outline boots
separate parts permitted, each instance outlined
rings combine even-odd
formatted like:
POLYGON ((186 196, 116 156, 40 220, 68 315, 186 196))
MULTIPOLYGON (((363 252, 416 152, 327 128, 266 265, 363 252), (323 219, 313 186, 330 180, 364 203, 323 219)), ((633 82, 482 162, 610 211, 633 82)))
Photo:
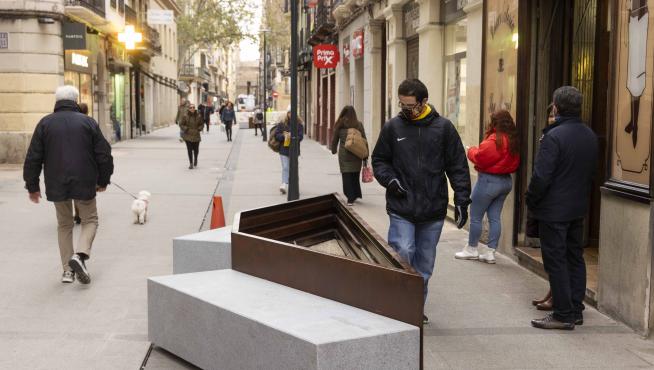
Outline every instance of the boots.
POLYGON ((537 300, 533 300, 532 303, 538 310, 549 311, 551 311, 553 302, 552 301, 552 297, 551 290, 549 290, 547 294, 543 299, 537 300))

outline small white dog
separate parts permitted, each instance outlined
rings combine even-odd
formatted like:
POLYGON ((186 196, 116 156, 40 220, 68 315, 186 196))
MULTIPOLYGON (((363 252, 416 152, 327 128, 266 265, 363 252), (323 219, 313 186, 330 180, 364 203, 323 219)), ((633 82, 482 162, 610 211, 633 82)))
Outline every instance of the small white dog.
POLYGON ((148 206, 151 195, 148 191, 139 191, 138 198, 133 201, 131 209, 134 214, 135 218, 134 224, 144 224, 147 220, 147 214, 148 206))

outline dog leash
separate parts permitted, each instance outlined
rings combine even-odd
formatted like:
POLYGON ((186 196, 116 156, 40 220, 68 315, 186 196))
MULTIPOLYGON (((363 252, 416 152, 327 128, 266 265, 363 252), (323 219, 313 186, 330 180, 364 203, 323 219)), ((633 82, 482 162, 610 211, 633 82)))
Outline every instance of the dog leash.
POLYGON ((116 186, 116 187, 132 197, 132 198, 137 199, 139 199, 136 196, 126 190, 122 187, 116 183, 115 182, 111 182, 112 185, 116 186))

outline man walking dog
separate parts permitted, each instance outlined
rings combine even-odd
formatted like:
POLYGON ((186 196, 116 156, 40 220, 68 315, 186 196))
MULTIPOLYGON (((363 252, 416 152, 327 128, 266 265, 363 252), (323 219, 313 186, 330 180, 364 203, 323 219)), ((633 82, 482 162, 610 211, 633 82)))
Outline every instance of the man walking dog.
POLYGON ((62 283, 71 283, 77 278, 82 284, 88 284, 92 280, 84 262, 89 259, 92 245, 98 225, 96 202, 96 192, 104 192, 110 181, 113 170, 113 159, 111 155, 111 147, 104 137, 97 122, 91 117, 82 114, 76 102, 79 96, 78 90, 72 86, 61 86, 56 91, 56 102, 53 113, 43 118, 36 127, 24 163, 23 177, 32 202, 39 203, 41 196, 39 176, 43 167, 47 201, 54 202, 58 224, 58 241, 63 269, 62 283), (81 219, 81 231, 76 254, 73 245, 73 199, 79 206, 79 215, 81 219))

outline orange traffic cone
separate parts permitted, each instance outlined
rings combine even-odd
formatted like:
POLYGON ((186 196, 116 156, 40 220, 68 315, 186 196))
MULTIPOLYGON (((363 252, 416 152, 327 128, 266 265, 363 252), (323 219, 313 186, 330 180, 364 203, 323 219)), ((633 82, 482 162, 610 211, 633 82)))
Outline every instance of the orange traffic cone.
POLYGON ((213 196, 212 211, 210 229, 214 229, 226 226, 225 221, 222 199, 221 196, 213 196))

